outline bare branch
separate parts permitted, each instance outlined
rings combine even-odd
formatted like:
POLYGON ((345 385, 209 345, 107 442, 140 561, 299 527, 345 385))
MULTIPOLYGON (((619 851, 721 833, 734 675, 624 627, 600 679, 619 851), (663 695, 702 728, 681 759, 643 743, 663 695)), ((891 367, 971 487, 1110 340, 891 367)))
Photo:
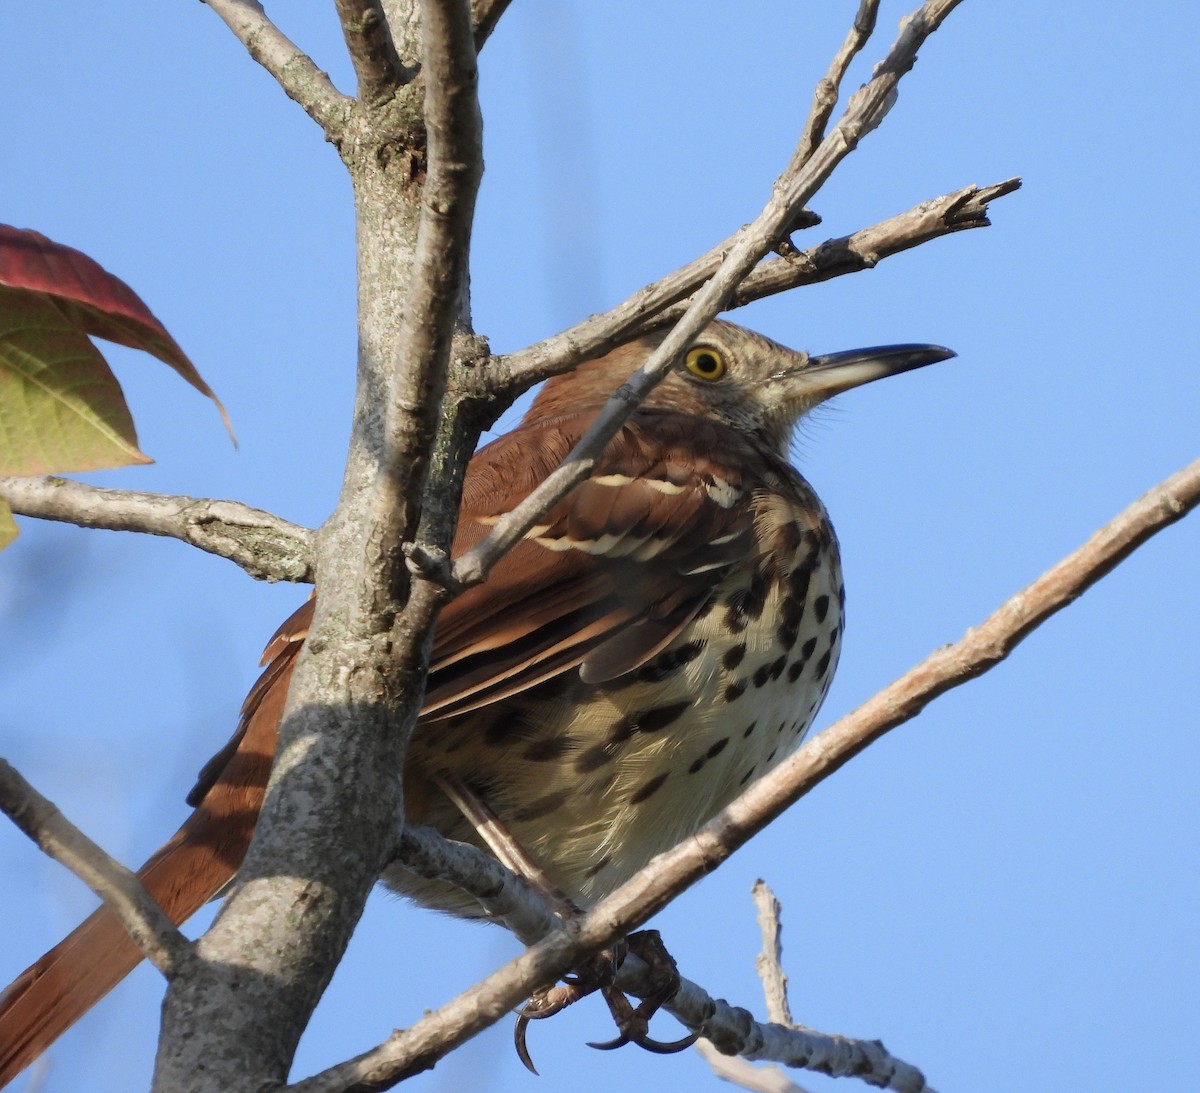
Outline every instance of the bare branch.
MULTIPOLYGON (((708 322, 727 304, 738 284, 784 234, 808 201, 867 131, 877 126, 890 108, 899 79, 914 64, 918 47, 961 0, 929 0, 905 20, 898 38, 870 81, 854 94, 837 125, 808 159, 801 160, 799 149, 773 187, 773 193, 757 218, 736 233, 715 274, 697 290, 679 321, 646 362, 612 397, 562 465, 515 507, 501 517, 480 543, 456 560, 452 577, 463 586, 481 582, 491 567, 558 501, 588 475, 607 443, 708 322)), ((577 343, 564 340, 561 366, 584 358, 577 343)))
MULTIPOLYGON (((501 922, 528 946, 572 927, 578 916, 566 923, 552 912, 549 903, 530 886, 487 853, 473 846, 450 841, 428 828, 401 827, 397 835, 396 861, 423 878, 446 882, 473 896, 494 920, 501 922)), ((876 1043, 756 1022, 747 1011, 712 998, 702 986, 683 978, 679 993, 664 1007, 691 1028, 703 1027, 707 1036, 718 1041, 727 1052, 739 1050, 738 1045, 771 1043, 773 1054, 759 1057, 807 1059, 809 1068, 821 1069, 827 1065, 848 1066, 855 1060, 872 1059, 872 1073, 895 1072, 901 1084, 892 1087, 916 1092, 926 1087, 916 1080, 918 1070, 890 1056, 876 1043)), ((295 1089, 310 1093, 336 1093, 353 1088, 372 1069, 399 1066, 393 1039, 374 1050, 298 1084, 295 1089)), ((618 973, 617 984, 625 992, 643 997, 655 987, 648 966, 635 954, 629 953, 618 973)), ((784 1089, 767 1071, 750 1067, 758 1082, 769 1081, 767 1088, 784 1089)), ((728 1058, 711 1048, 725 1063, 721 1076, 734 1080, 728 1058)), ((465 992, 471 997, 479 986, 465 992)), ((457 1043, 446 1044, 447 1053, 457 1043)), ((748 1078, 740 1067, 736 1073, 748 1078)))
POLYGON ((494 921, 499 922, 525 944, 532 945, 562 926, 546 900, 524 880, 487 853, 471 845, 448 840, 433 829, 403 825, 397 835, 393 860, 416 875, 427 879, 443 881, 472 896, 494 921))
POLYGON ((797 148, 796 157, 803 162, 809 158, 824 135, 825 127, 837 101, 841 82, 851 61, 864 46, 875 29, 879 0, 861 0, 855 19, 841 47, 833 59, 826 74, 818 83, 814 91, 812 106, 797 148))
POLYGON ((250 55, 272 75, 286 94, 300 105, 321 127, 330 141, 336 142, 347 119, 353 100, 339 92, 324 72, 270 20, 258 0, 204 0, 229 27, 246 48, 250 55))
MULTIPOLYGON (((502 1018, 535 987, 555 977, 547 968, 569 968, 582 952, 572 940, 573 929, 554 922, 554 932, 540 944, 407 1029, 398 1031, 377 1048, 287 1087, 288 1093, 337 1093, 389 1087, 433 1065, 471 1035, 502 1018)), ((760 1059, 770 1059, 836 1076, 858 1076, 876 1087, 908 1093, 934 1093, 916 1068, 890 1055, 879 1041, 864 1041, 756 1022, 748 1011, 711 997, 704 989, 684 978, 678 993, 663 1007, 692 1028, 700 1028, 719 1054, 741 1054, 760 1059)), ((622 990, 642 997, 654 989, 648 966, 632 953, 626 956, 615 984, 622 990)), ((483 852, 460 844, 449 844, 456 853, 464 851, 457 864, 483 852)), ((442 853, 424 832, 415 832, 435 857, 442 853)), ((438 879, 452 879, 456 871, 438 872, 438 879)))
POLYGON ((119 920, 142 953, 167 977, 175 975, 192 960, 191 945, 146 891, 136 876, 71 824, 54 804, 35 790, 7 761, 0 759, 0 809, 41 849, 80 878, 96 893, 119 920))
POLYGON ((423 8, 425 114, 428 133, 429 167, 423 192, 414 266, 400 330, 398 361, 386 410, 383 460, 373 494, 370 521, 380 541, 382 609, 391 599, 396 575, 405 573, 402 545, 417 527, 420 500, 441 401, 445 393, 450 343, 456 324, 464 315, 464 293, 475 200, 482 173, 482 122, 477 95, 478 69, 466 0, 449 3, 426 3, 423 8))
POLYGON ((336 7, 346 43, 358 81, 359 100, 371 106, 386 101, 404 84, 411 79, 412 73, 406 71, 400 59, 380 0, 336 0, 336 7))
MULTIPOLYGON (((736 307, 801 286, 872 268, 883 259, 957 231, 989 226, 987 207, 989 202, 1020 189, 1021 179, 1013 178, 984 187, 972 185, 923 203, 905 212, 847 236, 829 240, 788 257, 770 260, 757 267, 739 287, 731 304, 736 307)), ((682 310, 682 305, 675 305, 661 312, 655 323, 668 321, 682 310)))
POLYGON ((179 539, 203 550, 235 562, 256 579, 310 583, 314 580, 313 532, 269 513, 237 502, 102 488, 58 477, 0 477, 0 495, 17 514, 74 524, 81 527, 146 533, 179 539))
POLYGON ((494 30, 500 19, 510 4, 512 0, 471 0, 472 21, 474 26, 474 36, 476 51, 479 52, 494 30))
POLYGON ((789 1026, 794 1025, 787 997, 788 978, 782 967, 781 918, 781 906, 770 887, 760 878, 751 889, 757 909, 757 919, 763 942, 763 950, 756 959, 756 970, 763 985, 768 1019, 773 1022, 789 1026))

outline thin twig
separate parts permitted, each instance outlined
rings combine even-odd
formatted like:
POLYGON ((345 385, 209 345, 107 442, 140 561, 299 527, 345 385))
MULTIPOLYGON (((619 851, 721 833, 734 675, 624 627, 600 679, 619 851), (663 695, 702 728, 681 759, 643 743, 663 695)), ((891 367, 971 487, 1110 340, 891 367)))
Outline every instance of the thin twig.
POLYGON ((794 218, 842 160, 853 150, 862 134, 877 126, 890 108, 898 81, 913 64, 920 45, 961 0, 929 0, 902 24, 901 33, 870 82, 853 95, 839 122, 809 158, 801 160, 798 149, 784 173, 775 182, 772 195, 756 219, 738 231, 714 275, 696 292, 680 320, 637 372, 615 393, 564 462, 520 503, 500 518, 483 540, 456 561, 452 575, 460 585, 480 583, 494 565, 552 506, 587 476, 604 447, 710 320, 724 307, 753 266, 773 247, 794 218))
POLYGON ((793 1082, 786 1073, 775 1067, 757 1067, 739 1056, 727 1056, 722 1054, 708 1041, 702 1038, 695 1045, 695 1049, 708 1064, 717 1077, 755 1093, 807 1093, 802 1087, 793 1082))
POLYGON ((767 1016, 770 1021, 788 1026, 794 1025, 787 997, 788 978, 782 967, 782 943, 781 906, 770 887, 759 878, 751 889, 757 909, 757 920, 762 937, 763 947, 755 962, 756 971, 763 985, 767 1016))
POLYGON ((272 75, 286 94, 300 105, 321 127, 330 141, 337 142, 354 100, 339 92, 324 72, 270 20, 258 0, 203 0, 229 27, 246 48, 252 58, 272 75))
POLYGON ((167 977, 175 975, 192 959, 191 945, 147 892, 134 873, 114 859, 67 820, 54 804, 35 790, 7 761, 0 759, 0 810, 49 856, 63 865, 87 884, 117 917, 141 952, 167 977))
POLYGON ((511 0, 471 0, 472 20, 474 27, 474 39, 477 52, 481 50, 511 2, 511 0))
POLYGON ((17 514, 74 524, 81 527, 140 532, 179 539, 208 552, 232 560, 257 579, 311 583, 314 579, 312 531, 268 513, 237 502, 95 487, 59 477, 0 477, 0 495, 17 514))
POLYGON ((349 54, 357 77, 359 100, 369 105, 381 103, 392 97, 399 88, 410 79, 412 74, 406 71, 400 59, 380 0, 334 0, 349 54))
POLYGON ((864 46, 875 29, 879 0, 861 0, 855 19, 841 47, 835 55, 826 74, 818 83, 814 91, 812 106, 804 127, 797 150, 797 156, 802 162, 810 157, 824 135, 826 125, 837 102, 841 82, 851 61, 864 46))

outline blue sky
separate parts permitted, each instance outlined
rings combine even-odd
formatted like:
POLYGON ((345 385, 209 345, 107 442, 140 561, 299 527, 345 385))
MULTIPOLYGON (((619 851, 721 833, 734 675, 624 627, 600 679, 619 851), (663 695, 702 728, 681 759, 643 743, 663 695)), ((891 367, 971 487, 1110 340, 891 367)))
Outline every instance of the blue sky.
MULTIPOLYGON (((859 275, 764 302, 736 316, 777 339, 816 352, 893 341, 933 340, 956 348, 958 360, 846 395, 801 431, 796 460, 829 506, 844 548, 849 620, 842 665, 819 724, 852 708, 938 645, 955 639, 1147 488, 1199 454, 1200 394, 1195 362, 1194 64, 1200 19, 1194 8, 966 0, 924 50, 885 126, 867 139, 813 204, 826 220, 811 240, 843 234, 960 186, 1023 175, 1025 188, 993 207, 994 227, 946 238, 859 275)), ((793 1011, 815 1029, 883 1040, 943 1091, 1192 1089, 1200 996, 1197 658, 1200 653, 1200 521, 1166 531, 986 677, 945 697, 836 775, 656 920, 685 973, 731 1001, 760 1009, 751 882, 763 875, 782 898, 793 1011)), ((112 351, 154 466, 89 477, 109 485, 239 499, 314 526, 336 499, 349 415, 354 353, 353 223, 349 187, 335 154, 203 4, 61 2, 52 28, 39 4, 9 3, 0 14, 0 81, 6 101, 0 219, 83 249, 139 290, 228 405, 242 446, 233 452, 213 410, 156 361, 112 351)), ((753 217, 791 151, 810 96, 857 4, 516 1, 481 60, 487 156, 473 267, 475 324, 498 351, 512 350, 615 303, 753 217)), ((253 583, 233 566, 168 541, 25 523, 22 540, 0 560, 0 751, 111 852, 136 865, 178 826, 193 773, 227 736, 265 640, 305 591, 253 583)), ((516 951, 501 931, 456 923, 378 893, 297 1057, 297 1077, 372 1045, 516 951)), ((421 1090, 716 1088, 699 1059, 591 1052, 582 1042, 609 1035, 602 1007, 589 1003, 530 1033, 541 1082, 521 1070, 502 1025, 411 1084, 421 1090)), ((42 1093, 131 1090, 147 1084, 162 980, 143 967, 54 1049, 42 1093)), ((85 915, 93 897, 10 828, 0 827, 0 981, 5 981, 85 915)), ((330 4, 277 5, 284 28, 348 91, 353 86, 330 4)), ((879 39, 850 81, 862 81, 909 5, 884 2, 879 39)), ((864 1086, 800 1074, 811 1091, 864 1086)))

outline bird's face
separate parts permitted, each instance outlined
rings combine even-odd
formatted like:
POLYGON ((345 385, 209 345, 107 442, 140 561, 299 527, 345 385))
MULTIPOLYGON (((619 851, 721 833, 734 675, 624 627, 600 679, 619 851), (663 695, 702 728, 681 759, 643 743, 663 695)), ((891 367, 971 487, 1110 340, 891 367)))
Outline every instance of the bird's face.
MULTIPOLYGON (((722 422, 779 454, 785 454, 796 425, 809 410, 832 396, 856 386, 954 356, 952 351, 936 345, 906 345, 886 346, 815 356, 788 348, 757 333, 726 321, 714 320, 645 400, 645 407, 702 415, 722 422)), ((573 375, 548 381, 530 413, 543 419, 603 406, 609 396, 637 370, 667 335, 660 331, 624 345, 604 357, 581 364, 573 375)))
POLYGON ((713 322, 645 402, 649 406, 702 414, 720 420, 745 434, 752 434, 773 451, 784 453, 797 423, 816 405, 852 387, 952 357, 954 352, 936 345, 900 345, 869 348, 816 356, 786 347, 752 331, 720 320, 713 322))

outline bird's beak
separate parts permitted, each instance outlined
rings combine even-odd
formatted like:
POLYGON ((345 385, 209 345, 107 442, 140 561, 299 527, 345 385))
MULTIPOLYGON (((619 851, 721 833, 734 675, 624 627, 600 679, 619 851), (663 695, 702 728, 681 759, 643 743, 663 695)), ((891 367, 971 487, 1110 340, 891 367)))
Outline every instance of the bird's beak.
POLYGON ((790 375, 803 385, 805 395, 814 401, 820 401, 855 387, 886 377, 895 375, 955 357, 955 352, 945 347, 928 344, 901 344, 851 350, 809 357, 805 365, 790 375))

